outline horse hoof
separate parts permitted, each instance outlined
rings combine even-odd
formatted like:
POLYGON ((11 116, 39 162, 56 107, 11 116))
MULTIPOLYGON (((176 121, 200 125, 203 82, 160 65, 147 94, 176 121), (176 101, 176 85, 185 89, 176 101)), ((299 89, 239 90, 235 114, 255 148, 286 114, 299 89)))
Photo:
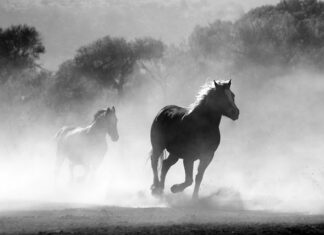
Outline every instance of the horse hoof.
POLYGON ((170 190, 171 190, 172 193, 177 193, 182 191, 179 186, 180 185, 173 185, 170 190))
POLYGON ((199 200, 199 199, 198 195, 193 195, 191 200, 192 200, 193 203, 197 203, 199 200))
POLYGON ((154 186, 151 187, 151 192, 153 196, 159 196, 163 194, 163 188, 154 186))

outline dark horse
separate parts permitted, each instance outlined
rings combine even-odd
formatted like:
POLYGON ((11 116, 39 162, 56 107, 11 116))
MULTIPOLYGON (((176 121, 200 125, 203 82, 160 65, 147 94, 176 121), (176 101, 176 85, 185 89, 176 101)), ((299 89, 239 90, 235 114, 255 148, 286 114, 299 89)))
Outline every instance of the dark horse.
POLYGON ((206 84, 199 93, 196 102, 188 109, 172 105, 164 107, 157 115, 153 122, 151 129, 151 142, 152 146, 151 161, 154 177, 151 189, 153 194, 162 194, 164 187, 166 174, 171 166, 177 162, 182 157, 185 171, 185 182, 173 185, 170 190, 174 193, 180 192, 193 183, 193 169, 194 161, 199 159, 198 172, 195 179, 195 185, 193 195, 193 199, 198 198, 199 189, 205 170, 213 158, 214 154, 220 143, 220 134, 219 127, 222 115, 226 116, 233 120, 237 120, 239 116, 239 110, 234 102, 234 93, 230 90, 231 81, 216 81, 206 84), (159 159, 163 159, 160 179, 158 175, 158 163, 159 159), (169 154, 168 159, 163 158, 163 150, 168 150, 169 154))
POLYGON ((117 141, 119 137, 117 129, 117 119, 114 107, 103 110, 99 110, 94 116, 94 121, 86 127, 64 127, 60 129, 56 136, 57 142, 56 176, 65 158, 69 160, 71 179, 73 179, 73 168, 77 165, 82 165, 86 172, 85 176, 90 172, 94 172, 98 167, 102 161, 107 150, 106 135, 108 133, 113 141, 117 141))

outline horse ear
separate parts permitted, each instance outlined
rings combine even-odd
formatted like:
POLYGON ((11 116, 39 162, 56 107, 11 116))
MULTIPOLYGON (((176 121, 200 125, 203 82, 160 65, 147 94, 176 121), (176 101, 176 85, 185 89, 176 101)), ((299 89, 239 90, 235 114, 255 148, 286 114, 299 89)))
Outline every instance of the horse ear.
POLYGON ((221 87, 221 85, 219 85, 214 79, 214 84, 216 89, 217 88, 221 87))
POLYGON ((228 87, 230 88, 231 84, 231 78, 228 83, 228 87))
POLYGON ((110 107, 108 107, 106 111, 106 114, 110 113, 111 111, 110 107))
POLYGON ((111 110, 113 110, 111 111, 115 113, 115 107, 113 106, 111 110))

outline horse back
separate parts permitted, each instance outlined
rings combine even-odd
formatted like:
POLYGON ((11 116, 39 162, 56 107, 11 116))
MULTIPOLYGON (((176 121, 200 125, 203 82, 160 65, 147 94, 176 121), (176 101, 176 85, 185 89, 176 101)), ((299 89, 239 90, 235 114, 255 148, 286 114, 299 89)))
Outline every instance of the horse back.
POLYGON ((102 159, 104 155, 107 150, 107 146, 105 137, 101 135, 101 138, 97 138, 97 137, 93 135, 89 135, 88 130, 90 128, 74 127, 64 127, 57 133, 58 144, 57 142, 58 153, 66 156, 71 161, 75 163, 89 164, 90 161, 96 161, 102 159))
POLYGON ((174 105, 170 105, 161 109, 155 118, 152 125, 151 130, 151 142, 154 149, 154 145, 161 145, 161 147, 165 147, 165 146, 169 140, 173 138, 179 131, 179 128, 181 128, 181 123, 182 119, 187 112, 189 112, 185 108, 174 105))
POLYGON ((181 158, 185 155, 203 155, 206 153, 214 152, 218 147, 220 140, 220 135, 218 126, 214 127, 209 123, 204 120, 188 119, 188 109, 173 105, 171 106, 167 106, 160 110, 153 122, 151 129, 151 142, 153 149, 157 148, 161 150, 165 149, 170 153, 174 154, 181 158))
POLYGON ((75 130, 77 128, 75 127, 71 127, 65 126, 63 127, 56 133, 55 138, 57 141, 60 141, 64 136, 71 131, 75 130))

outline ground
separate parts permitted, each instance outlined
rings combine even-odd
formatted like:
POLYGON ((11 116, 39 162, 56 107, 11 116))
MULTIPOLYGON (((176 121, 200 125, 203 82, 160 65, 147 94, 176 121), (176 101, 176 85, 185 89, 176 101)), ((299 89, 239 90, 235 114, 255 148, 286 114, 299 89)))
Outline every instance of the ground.
POLYGON ((74 205, 73 207, 62 204, 39 204, 37 207, 33 206, 33 209, 24 208, 23 210, 4 210, 0 211, 0 234, 140 234, 253 234, 324 234, 324 215, 312 215, 285 213, 275 213, 260 211, 212 209, 191 206, 171 208, 131 208, 100 206, 94 206, 74 205))

